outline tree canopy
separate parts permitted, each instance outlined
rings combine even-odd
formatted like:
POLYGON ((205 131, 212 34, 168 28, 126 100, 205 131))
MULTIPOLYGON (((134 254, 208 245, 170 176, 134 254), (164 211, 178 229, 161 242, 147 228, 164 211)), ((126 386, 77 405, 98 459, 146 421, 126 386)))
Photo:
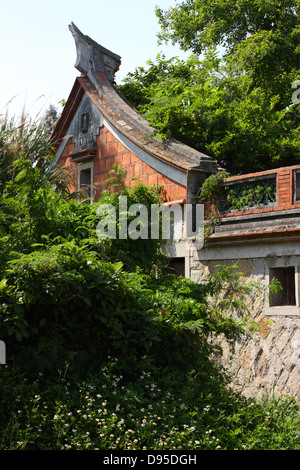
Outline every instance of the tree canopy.
POLYGON ((297 92, 297 81, 300 77, 299 56, 300 26, 298 22, 300 1, 229 0, 209 2, 205 0, 188 0, 166 11, 158 7, 156 11, 161 28, 160 41, 171 41, 179 44, 181 48, 192 53, 187 62, 174 58, 168 61, 161 55, 147 63, 147 67, 139 67, 126 78, 121 90, 125 95, 161 134, 165 138, 172 136, 201 151, 209 154, 232 173, 238 173, 298 163, 300 159, 299 136, 299 116, 298 101, 293 98, 297 92))

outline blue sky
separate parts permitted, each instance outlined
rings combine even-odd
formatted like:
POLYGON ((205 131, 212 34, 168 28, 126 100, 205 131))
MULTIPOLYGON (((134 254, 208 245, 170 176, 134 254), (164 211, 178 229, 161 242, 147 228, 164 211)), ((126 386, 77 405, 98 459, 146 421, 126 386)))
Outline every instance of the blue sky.
POLYGON ((187 57, 178 48, 171 45, 157 46, 157 34, 159 26, 155 12, 156 4, 164 9, 177 4, 175 0, 11 0, 0 0, 1 11, 0 20, 0 51, 1 73, 0 100, 0 114, 6 112, 8 102, 9 113, 19 116, 24 105, 27 112, 34 116, 48 108, 50 102, 60 110, 59 101, 67 98, 78 73, 74 67, 76 56, 75 42, 67 26, 73 21, 80 30, 105 47, 121 56, 122 60, 120 69, 116 75, 116 80, 118 84, 125 76, 139 66, 145 66, 148 59, 154 60, 158 53, 163 52, 168 59, 174 56, 187 57))

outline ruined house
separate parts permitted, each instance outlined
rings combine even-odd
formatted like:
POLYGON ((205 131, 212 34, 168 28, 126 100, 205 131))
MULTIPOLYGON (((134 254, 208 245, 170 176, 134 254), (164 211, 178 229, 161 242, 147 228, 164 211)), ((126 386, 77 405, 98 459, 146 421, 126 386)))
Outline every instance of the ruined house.
MULTIPOLYGON (((254 318, 262 329, 250 339, 235 345, 236 351, 232 361, 225 343, 223 361, 234 373, 235 381, 234 386, 248 396, 256 396, 268 393, 300 395, 300 331, 299 326, 300 296, 300 165, 229 178, 225 179, 225 187, 236 194, 235 201, 241 201, 243 195, 252 192, 256 193, 255 204, 249 200, 244 206, 224 203, 220 213, 220 221, 204 247, 197 248, 192 238, 188 240, 191 249, 186 250, 186 240, 180 240, 167 248, 176 272, 198 282, 218 264, 237 263, 245 279, 257 280, 267 286, 273 277, 279 280, 283 288, 278 294, 258 298, 254 308, 254 318)), ((91 188, 90 200, 97 201, 114 164, 119 164, 127 170, 126 185, 136 184, 136 179, 147 185, 162 185, 164 189, 164 203, 169 206, 176 205, 197 204, 200 185, 209 175, 218 171, 217 163, 208 156, 172 139, 165 142, 155 138, 155 131, 122 96, 114 85, 114 78, 122 59, 81 33, 75 25, 71 23, 70 28, 76 44, 77 58, 75 66, 81 75, 76 79, 60 118, 55 127, 53 134, 56 146, 55 165, 66 166, 74 170, 74 189, 91 188)))

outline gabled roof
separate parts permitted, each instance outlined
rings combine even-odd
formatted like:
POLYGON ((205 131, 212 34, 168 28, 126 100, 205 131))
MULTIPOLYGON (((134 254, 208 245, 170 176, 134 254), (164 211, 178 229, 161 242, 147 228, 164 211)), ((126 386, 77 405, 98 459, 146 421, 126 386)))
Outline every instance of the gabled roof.
POLYGON ((127 101, 114 84, 114 76, 120 65, 121 60, 119 56, 104 48, 87 36, 83 35, 73 23, 69 27, 74 37, 77 50, 77 58, 75 66, 81 73, 81 77, 77 78, 60 118, 53 132, 53 138, 58 144, 64 136, 75 112, 84 94, 88 95, 90 99, 115 129, 144 150, 159 159, 181 168, 200 170, 211 173, 217 171, 217 164, 212 158, 174 139, 170 139, 166 142, 154 137, 156 131, 127 101))

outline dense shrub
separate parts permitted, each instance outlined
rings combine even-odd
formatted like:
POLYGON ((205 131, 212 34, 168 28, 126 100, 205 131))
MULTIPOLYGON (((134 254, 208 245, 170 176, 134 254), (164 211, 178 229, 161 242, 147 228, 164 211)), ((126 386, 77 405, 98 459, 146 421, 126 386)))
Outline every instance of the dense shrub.
POLYGON ((300 447, 298 434, 299 410, 293 399, 266 406, 246 400, 230 391, 227 378, 212 359, 213 347, 211 338, 223 333, 229 341, 248 331, 246 298, 255 287, 241 282, 236 267, 223 267, 201 284, 165 273, 160 240, 99 240, 96 233, 99 204, 112 204, 116 209, 116 225, 120 223, 117 197, 126 195, 129 206, 136 202, 148 206, 159 201, 159 188, 147 188, 139 183, 132 189, 123 186, 119 167, 112 172, 113 190, 104 192, 99 203, 90 205, 71 198, 70 194, 55 184, 47 167, 34 166, 31 161, 20 156, 12 161, 13 174, 0 194, 0 337, 7 347, 7 367, 0 367, 0 449, 203 449, 268 448, 295 449, 300 447))

